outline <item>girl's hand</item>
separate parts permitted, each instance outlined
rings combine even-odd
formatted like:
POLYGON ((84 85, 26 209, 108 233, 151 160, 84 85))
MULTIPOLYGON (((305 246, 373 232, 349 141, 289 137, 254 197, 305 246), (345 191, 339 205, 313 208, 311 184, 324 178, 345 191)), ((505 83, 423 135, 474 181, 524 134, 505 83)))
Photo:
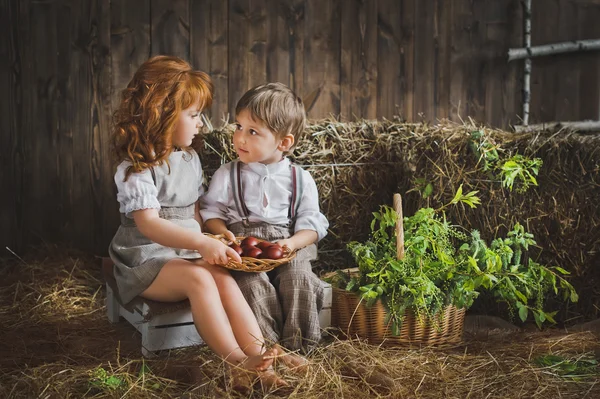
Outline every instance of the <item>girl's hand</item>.
POLYGON ((206 237, 201 247, 197 250, 202 256, 205 261, 212 265, 224 265, 228 263, 230 258, 235 261, 242 263, 241 258, 237 252, 216 239, 206 237))

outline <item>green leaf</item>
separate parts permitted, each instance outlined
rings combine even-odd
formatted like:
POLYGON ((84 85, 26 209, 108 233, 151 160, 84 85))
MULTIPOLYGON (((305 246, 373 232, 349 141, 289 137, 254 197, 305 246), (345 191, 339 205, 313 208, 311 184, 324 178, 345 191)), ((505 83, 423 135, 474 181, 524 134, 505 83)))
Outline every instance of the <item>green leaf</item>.
POLYGON ((579 298, 577 293, 576 293, 574 289, 573 289, 570 294, 570 301, 574 303, 577 302, 578 302, 578 298, 579 298))
POLYGON ((522 322, 524 322, 527 320, 528 314, 528 309, 526 306, 519 302, 516 302, 516 305, 519 309, 519 316, 522 322))
POLYGON ((359 290, 363 292, 367 292, 371 291, 374 286, 374 284, 370 284, 363 286, 359 287, 359 290))
POLYGON ((423 192, 423 198, 427 198, 431 195, 433 191, 433 187, 431 183, 428 183, 425 188, 423 192))
POLYGON ((556 324, 554 317, 556 315, 557 311, 553 311, 555 312, 546 312, 545 314, 545 318, 550 322, 553 324, 556 324))
POLYGON ((599 375, 598 362, 594 359, 579 358, 575 359, 569 359, 561 356, 553 355, 543 355, 533 360, 534 363, 540 366, 548 369, 555 374, 564 378, 569 378, 578 379, 582 377, 589 377, 599 375))
POLYGON ((545 319, 543 315, 544 314, 540 312, 535 310, 532 310, 533 314, 534 314, 534 318, 537 326, 541 329, 543 323, 545 319))
POLYGON ((151 374, 152 372, 149 366, 145 363, 144 359, 142 359, 143 362, 138 375, 140 377, 146 374, 151 374))
POLYGON ((525 303, 527 303, 527 298, 523 293, 518 290, 515 290, 514 292, 517 297, 522 301, 525 303))
POLYGON ((450 203, 453 204, 457 204, 462 196, 462 183, 457 190, 457 191, 454 198, 453 199, 450 203))
POLYGON ((347 284, 345 288, 346 291, 353 291, 353 290, 356 285, 356 280, 352 279, 347 283, 347 284))
POLYGON ((113 389, 120 387, 123 383, 123 380, 115 376, 109 376, 105 381, 105 385, 110 388, 113 389))

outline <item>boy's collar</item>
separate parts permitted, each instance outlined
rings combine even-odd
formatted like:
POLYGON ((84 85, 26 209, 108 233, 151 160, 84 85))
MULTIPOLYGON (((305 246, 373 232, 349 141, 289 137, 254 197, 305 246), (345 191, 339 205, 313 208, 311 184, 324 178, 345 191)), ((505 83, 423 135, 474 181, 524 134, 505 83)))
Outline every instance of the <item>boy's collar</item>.
POLYGON ((287 157, 283 157, 283 158, 280 162, 265 165, 265 164, 257 162, 253 162, 246 165, 250 168, 250 169, 261 176, 265 176, 277 174, 287 170, 289 170, 290 162, 287 157))

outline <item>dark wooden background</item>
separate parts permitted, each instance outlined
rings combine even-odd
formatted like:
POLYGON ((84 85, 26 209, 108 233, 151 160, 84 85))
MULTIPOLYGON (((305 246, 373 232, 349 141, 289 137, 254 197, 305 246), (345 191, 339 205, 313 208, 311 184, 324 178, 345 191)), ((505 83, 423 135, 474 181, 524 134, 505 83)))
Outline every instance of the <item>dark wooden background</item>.
MULTIPOLYGON (((304 98, 312 119, 333 115, 345 119, 401 116, 410 121, 470 118, 503 128, 518 123, 521 106, 522 60, 507 64, 507 50, 522 44, 522 10, 519 0, 173 0, 0 0, 0 168, 0 244, 18 252, 31 243, 61 241, 103 255, 118 222, 108 142, 111 115, 120 93, 140 63, 154 54, 175 54, 211 74, 217 89, 211 117, 215 125, 231 114, 238 98, 251 86, 268 81, 286 82, 304 98)), ((531 121, 599 119, 600 57, 598 52, 536 59, 533 63, 531 121)), ((579 39, 600 38, 600 0, 533 0, 533 45, 579 39)))

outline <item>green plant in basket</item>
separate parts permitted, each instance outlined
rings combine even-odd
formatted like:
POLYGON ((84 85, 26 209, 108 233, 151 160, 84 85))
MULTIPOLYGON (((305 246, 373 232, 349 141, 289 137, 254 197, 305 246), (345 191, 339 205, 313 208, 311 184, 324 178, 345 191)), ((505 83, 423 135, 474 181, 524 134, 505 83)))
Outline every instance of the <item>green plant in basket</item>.
POLYGON ((506 238, 494 240, 491 246, 486 245, 475 230, 469 234, 461 227, 450 223, 445 217, 444 208, 461 203, 474 207, 480 203, 475 191, 463 194, 461 186, 452 201, 438 209, 421 208, 412 216, 403 218, 404 238, 404 256, 398 256, 395 231, 398 215, 394 209, 384 205, 375 213, 371 226, 371 238, 365 242, 349 242, 348 247, 358 265, 358 273, 350 274, 340 271, 336 280, 338 287, 358 293, 368 307, 381 299, 387 310, 387 320, 394 335, 398 336, 405 311, 409 308, 422 322, 427 318, 432 319, 449 305, 468 310, 482 290, 489 290, 497 298, 508 303, 509 308, 517 308, 522 319, 531 310, 538 325, 547 320, 553 323, 552 314, 543 310, 543 297, 549 289, 557 293, 561 288, 569 300, 576 301, 577 296, 572 286, 559 275, 567 273, 561 268, 550 269, 528 259, 527 263, 521 253, 534 243, 533 238, 519 224, 506 238))

